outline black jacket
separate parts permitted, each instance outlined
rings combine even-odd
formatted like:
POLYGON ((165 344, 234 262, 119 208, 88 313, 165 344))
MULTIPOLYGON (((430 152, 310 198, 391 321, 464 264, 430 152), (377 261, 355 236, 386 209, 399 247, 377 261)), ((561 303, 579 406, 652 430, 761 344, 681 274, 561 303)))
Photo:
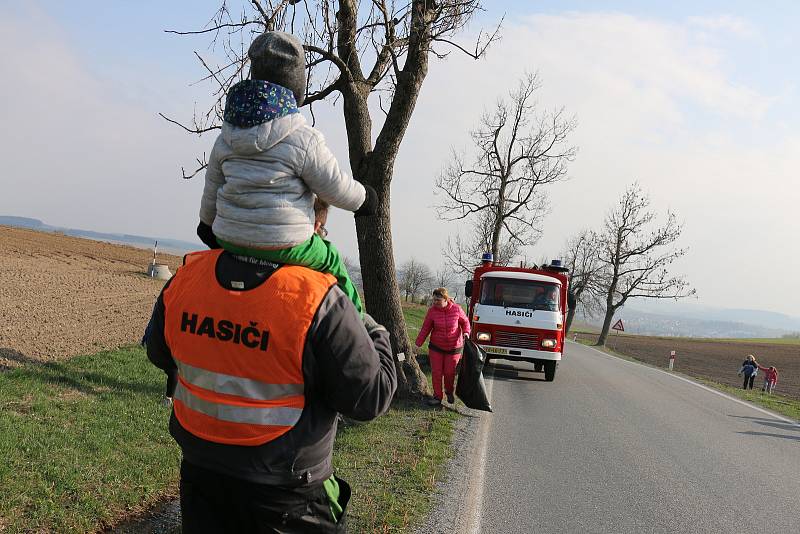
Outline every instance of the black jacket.
MULTIPOLYGON (((303 366, 306 405, 300 419, 294 428, 277 439, 260 446, 237 446, 209 442, 193 435, 183 428, 172 413, 170 421, 170 432, 181 448, 187 462, 234 477, 259 483, 292 486, 318 483, 332 474, 331 457, 339 413, 356 420, 369 420, 387 412, 397 386, 397 381, 388 332, 384 329, 375 330, 368 334, 353 304, 337 286, 333 286, 322 301, 309 329, 304 349, 303 366)), ((231 280, 244 282, 244 290, 255 288, 281 266, 258 260, 236 256, 225 252, 220 256, 216 268, 217 283, 232 290, 231 280)), ((164 336, 165 308, 162 291, 155 306, 148 330, 146 342, 148 359, 169 374, 177 368, 164 336)))

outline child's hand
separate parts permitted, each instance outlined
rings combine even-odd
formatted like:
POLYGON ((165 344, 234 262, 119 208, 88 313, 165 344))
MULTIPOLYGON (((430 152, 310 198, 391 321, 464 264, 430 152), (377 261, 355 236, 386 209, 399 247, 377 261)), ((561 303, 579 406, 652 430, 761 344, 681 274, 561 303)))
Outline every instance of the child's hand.
POLYGON ((199 222, 197 229, 197 234, 201 241, 205 244, 211 249, 217 249, 221 248, 213 232, 212 227, 202 221, 199 222))
POLYGON ((376 191, 370 186, 366 184, 362 184, 365 189, 365 200, 354 214, 354 217, 369 216, 375 215, 377 211, 378 200, 376 191))

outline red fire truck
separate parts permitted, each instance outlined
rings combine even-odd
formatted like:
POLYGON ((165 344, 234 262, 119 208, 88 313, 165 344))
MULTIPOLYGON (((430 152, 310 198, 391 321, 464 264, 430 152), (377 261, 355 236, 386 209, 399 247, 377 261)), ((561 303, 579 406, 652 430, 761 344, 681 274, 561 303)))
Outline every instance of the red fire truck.
POLYGON ((489 359, 500 359, 532 362, 536 371, 544 371, 546 381, 554 381, 557 364, 561 359, 564 345, 569 279, 564 268, 559 260, 553 260, 551 264, 537 268, 494 266, 492 254, 483 254, 481 266, 476 269, 472 280, 466 282, 465 293, 469 299, 469 315, 472 326, 471 339, 485 350, 489 359))

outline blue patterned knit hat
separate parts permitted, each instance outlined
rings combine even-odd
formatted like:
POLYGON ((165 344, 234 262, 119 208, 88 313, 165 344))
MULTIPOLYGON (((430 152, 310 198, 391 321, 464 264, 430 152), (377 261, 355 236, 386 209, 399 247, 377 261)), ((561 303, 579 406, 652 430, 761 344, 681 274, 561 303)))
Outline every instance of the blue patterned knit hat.
POLYGON ((244 128, 252 127, 280 117, 299 112, 295 98, 292 91, 282 86, 263 80, 244 80, 231 87, 227 96, 223 117, 225 121, 237 127, 244 128))

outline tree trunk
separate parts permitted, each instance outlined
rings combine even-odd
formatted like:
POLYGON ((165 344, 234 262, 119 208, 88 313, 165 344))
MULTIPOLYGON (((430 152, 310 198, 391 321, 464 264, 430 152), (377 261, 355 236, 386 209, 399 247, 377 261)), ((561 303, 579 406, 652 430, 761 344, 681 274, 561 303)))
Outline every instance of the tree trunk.
MULTIPOLYGON (((403 397, 419 397, 429 392, 427 381, 417 362, 413 344, 408 339, 405 320, 403 316, 393 254, 390 215, 390 189, 394 163, 414 109, 423 82, 427 74, 430 37, 430 21, 426 19, 428 2, 413 1, 411 5, 412 15, 406 61, 396 79, 396 88, 383 125, 373 147, 371 143, 372 130, 367 99, 371 88, 362 80, 348 80, 343 91, 345 124, 348 134, 351 168, 356 179, 375 188, 378 198, 377 215, 356 218, 356 226, 365 297, 366 310, 389 330, 394 355, 404 354, 405 360, 401 362, 395 359, 398 376, 398 396, 403 397)), ((350 37, 339 40, 340 49, 346 49, 355 42, 351 31, 350 37)), ((355 12, 355 2, 348 2, 350 12, 355 12)), ((358 61, 355 56, 349 61, 358 61)))
POLYGON ((405 355, 405 361, 395 360, 398 377, 398 395, 403 398, 420 397, 429 393, 427 381, 417 362, 413 344, 408 338, 396 276, 391 232, 388 185, 389 181, 378 178, 365 180, 368 184, 386 183, 388 187, 377 189, 379 201, 378 215, 374 216, 357 218, 356 223, 361 266, 367 312, 379 323, 385 326, 389 330, 393 352, 396 356, 401 353, 405 355))
MULTIPOLYGON (((624 300, 620 302, 615 306, 613 302, 613 297, 615 293, 619 278, 619 260, 613 261, 613 271, 610 284, 606 292, 606 311, 602 330, 597 342, 596 346, 605 346, 606 340, 608 336, 611 323, 614 315, 620 304, 624 304, 624 300)), ((613 258, 617 259, 620 258, 622 239, 618 236, 615 247, 615 252, 613 258)))
POLYGON ((617 308, 612 307, 608 307, 605 316, 602 330, 600 336, 597 341, 596 346, 605 346, 606 340, 608 336, 610 328, 616 309, 617 308))
POLYGON ((576 312, 576 308, 574 307, 569 309, 566 320, 565 333, 566 334, 570 331, 573 320, 576 312))
POLYGON ((570 287, 567 293, 567 304, 569 309, 566 321, 565 330, 565 334, 569 332, 579 303, 579 300, 586 287, 584 284, 578 284, 572 285, 572 278, 570 277, 570 287))
POLYGON ((500 199, 499 199, 492 232, 491 252, 493 256, 494 261, 499 263, 500 259, 499 255, 500 247, 500 237, 502 229, 502 223, 503 221, 502 214, 504 207, 503 196, 505 188, 504 182, 500 190, 500 199))

